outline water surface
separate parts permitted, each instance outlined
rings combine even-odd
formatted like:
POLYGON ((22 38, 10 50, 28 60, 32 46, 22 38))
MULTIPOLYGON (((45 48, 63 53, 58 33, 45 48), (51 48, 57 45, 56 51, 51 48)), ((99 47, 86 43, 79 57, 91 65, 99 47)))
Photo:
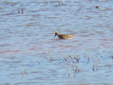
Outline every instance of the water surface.
POLYGON ((113 9, 112 0, 80 0, 82 1, 74 0, 65 0, 62 5, 60 0, 59 1, 53 0, 49 1, 49 0, 45 1, 39 0, 40 1, 32 0, 25 1, 17 0, 2 0, 0 3, 0 62, 0 84, 3 85, 42 85, 78 85, 82 84, 89 85, 87 84, 96 85, 100 85, 107 84, 109 85, 113 83, 112 81, 113 79, 112 77, 113 73, 112 68, 113 64, 112 63, 113 61, 111 57, 113 54, 113 25, 113 19, 112 21, 113 15, 113 9), (56 37, 54 40, 54 32, 59 32, 65 34, 72 34, 77 36, 73 39, 67 40, 61 40, 56 37), (76 57, 79 61, 78 63, 74 57, 76 57), (100 8, 96 8, 97 5, 100 8), (23 70, 24 74, 21 74, 23 70), (23 8, 23 13, 21 12, 23 8))

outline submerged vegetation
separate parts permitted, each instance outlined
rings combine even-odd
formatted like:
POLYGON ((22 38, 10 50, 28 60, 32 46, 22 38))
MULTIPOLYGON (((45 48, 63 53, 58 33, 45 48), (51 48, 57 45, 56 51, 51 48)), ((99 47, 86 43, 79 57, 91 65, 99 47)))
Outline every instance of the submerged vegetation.
MULTIPOLYGON (((67 68, 67 74, 73 84, 74 85, 76 85, 77 82, 78 84, 77 80, 81 82, 79 82, 79 85, 87 85, 94 84, 94 83, 90 82, 88 76, 89 76, 88 73, 91 72, 89 73, 93 75, 93 73, 104 70, 109 69, 111 69, 112 66, 110 62, 106 63, 102 63, 105 61, 101 62, 103 61, 100 61, 106 58, 101 56, 102 55, 91 57, 93 56, 90 56, 86 53, 85 52, 83 57, 80 57, 75 55, 71 55, 67 52, 65 56, 63 54, 59 54, 61 55, 57 58, 52 56, 50 52, 46 53, 46 57, 44 52, 44 54, 42 53, 38 53, 38 55, 41 55, 39 56, 47 60, 48 61, 50 62, 48 63, 54 64, 54 62, 57 62, 56 65, 60 65, 65 63, 66 67, 65 65, 65 71, 67 68), (80 80, 77 77, 79 75, 81 75, 82 79, 81 77, 80 80)), ((24 72, 21 65, 19 65, 23 78, 24 77, 32 74, 28 74, 25 69, 25 71, 24 72)), ((39 65, 43 62, 37 61, 35 62, 39 64, 37 65, 39 65)), ((98 84, 98 82, 96 83, 95 81, 95 85, 96 84, 98 84)), ((113 57, 108 57, 111 58, 113 57)), ((60 68, 59 70, 61 70, 60 68)))
MULTIPOLYGON (((113 13, 112 0, 30 0, 21 2, 22 0, 19 2, 15 0, 4 0, 6 1, 1 1, 0 6, 1 13, 0 14, 1 18, 0 23, 1 37, 0 48, 0 60, 1 80, 0 84, 3 85, 38 85, 36 84, 43 85, 93 85, 110 85, 113 83, 112 79, 113 71, 113 57, 112 53, 113 47, 113 24, 112 17, 113 13), (71 40, 67 40, 55 39, 53 38, 56 31, 63 33, 67 33, 76 35, 76 37, 71 40)), ((61 37, 65 35, 61 35, 61 37)))

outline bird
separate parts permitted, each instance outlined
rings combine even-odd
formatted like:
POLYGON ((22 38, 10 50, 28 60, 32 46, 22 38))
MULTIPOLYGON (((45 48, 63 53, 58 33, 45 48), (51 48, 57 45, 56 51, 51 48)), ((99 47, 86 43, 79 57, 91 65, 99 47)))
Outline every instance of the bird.
POLYGON ((55 32, 55 34, 54 39, 56 35, 60 38, 58 39, 71 39, 75 37, 75 35, 63 34, 61 34, 57 32, 55 32))

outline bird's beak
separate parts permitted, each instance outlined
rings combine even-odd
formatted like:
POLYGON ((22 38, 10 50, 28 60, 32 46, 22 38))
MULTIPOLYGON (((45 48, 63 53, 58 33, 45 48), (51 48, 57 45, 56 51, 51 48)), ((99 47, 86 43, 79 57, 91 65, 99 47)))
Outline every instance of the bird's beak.
POLYGON ((55 39, 56 35, 56 33, 54 37, 55 39))

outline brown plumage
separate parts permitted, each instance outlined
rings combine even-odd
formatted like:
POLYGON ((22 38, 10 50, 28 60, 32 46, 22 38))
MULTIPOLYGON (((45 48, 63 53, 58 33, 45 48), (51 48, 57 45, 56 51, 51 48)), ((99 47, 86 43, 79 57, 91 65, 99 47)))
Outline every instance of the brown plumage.
POLYGON ((54 37, 57 35, 59 38, 60 39, 71 39, 75 37, 75 35, 63 34, 61 34, 57 32, 55 32, 55 36, 54 37))

